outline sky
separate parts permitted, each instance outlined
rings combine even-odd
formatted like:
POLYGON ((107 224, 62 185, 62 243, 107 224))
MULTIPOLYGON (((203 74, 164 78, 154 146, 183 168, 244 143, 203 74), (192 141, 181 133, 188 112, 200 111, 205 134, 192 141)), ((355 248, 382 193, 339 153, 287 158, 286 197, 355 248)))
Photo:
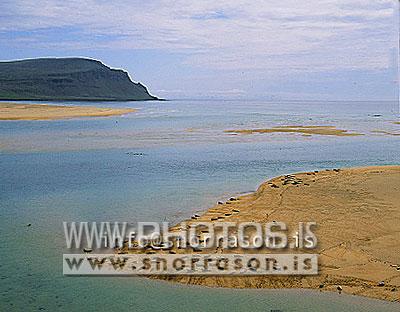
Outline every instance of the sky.
POLYGON ((182 98, 203 98, 297 100, 393 100, 397 97, 398 19, 398 0, 255 0, 251 1, 235 0, 177 0, 173 1, 155 0, 130 1, 124 0, 0 0, 0 60, 7 60, 40 57, 61 57, 80 56, 98 59, 110 66, 127 70, 134 81, 139 81, 146 85, 153 94, 169 99, 182 98))

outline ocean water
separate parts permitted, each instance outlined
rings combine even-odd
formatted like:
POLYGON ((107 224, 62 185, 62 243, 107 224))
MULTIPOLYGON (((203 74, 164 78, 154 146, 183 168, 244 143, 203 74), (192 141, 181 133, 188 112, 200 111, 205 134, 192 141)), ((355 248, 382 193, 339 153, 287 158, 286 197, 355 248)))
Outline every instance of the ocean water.
POLYGON ((139 108, 138 112, 119 117, 74 119, 57 121, 0 121, 0 193, 1 257, 0 311, 46 310, 51 311, 100 311, 104 310, 163 311, 181 310, 188 311, 252 310, 257 311, 281 310, 286 311, 399 311, 399 304, 352 296, 301 290, 247 290, 215 289, 178 285, 135 277, 63 277, 62 272, 62 254, 66 251, 62 225, 62 221, 165 221, 176 222, 234 195, 254 191, 262 181, 277 175, 293 172, 330 168, 372 165, 400 164, 400 137, 382 134, 373 131, 400 132, 400 125, 396 125, 398 108, 396 102, 279 102, 255 101, 171 101, 165 102, 93 103, 69 103, 72 104, 139 108), (233 135, 223 132, 228 129, 266 128, 279 125, 332 125, 365 135, 352 137, 304 136, 297 134, 273 134, 233 135))

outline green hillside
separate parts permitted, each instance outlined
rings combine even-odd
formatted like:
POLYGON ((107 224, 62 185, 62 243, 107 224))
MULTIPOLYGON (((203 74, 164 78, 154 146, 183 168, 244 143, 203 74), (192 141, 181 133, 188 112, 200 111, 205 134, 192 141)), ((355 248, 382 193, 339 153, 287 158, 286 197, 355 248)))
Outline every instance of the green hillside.
POLYGON ((147 100, 157 100, 157 98, 149 94, 145 86, 139 83, 133 83, 126 72, 119 69, 113 69, 96 60, 81 58, 43 58, 6 62, 0 62, 0 100, 93 100, 116 101, 147 100))

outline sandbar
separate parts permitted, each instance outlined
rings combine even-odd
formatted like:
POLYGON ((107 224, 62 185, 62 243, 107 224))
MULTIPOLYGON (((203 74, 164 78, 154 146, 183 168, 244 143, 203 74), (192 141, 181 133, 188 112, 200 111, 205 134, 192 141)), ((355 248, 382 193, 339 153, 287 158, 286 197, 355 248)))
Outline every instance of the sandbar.
MULTIPOLYGON (((311 252, 319 254, 319 275, 309 276, 165 276, 161 278, 169 281, 214 287, 243 288, 304 288, 322 291, 334 291, 392 301, 400 302, 400 166, 367 167, 329 170, 308 172, 276 177, 262 184, 256 192, 236 197, 235 200, 230 200, 219 203, 202 214, 195 220, 187 220, 186 223, 206 221, 211 222, 257 222, 264 223, 276 220, 285 222, 289 229, 297 227, 299 222, 317 222, 317 227, 315 232, 318 238, 318 246, 311 252)), ((240 249, 226 250, 207 250, 199 253, 249 253, 240 249)), ((271 249, 267 250, 260 249, 255 253, 275 253, 271 249)), ((191 250, 176 249, 176 253, 191 253, 191 250)), ((170 230, 178 230, 177 225, 170 230)))
POLYGON ((261 134, 268 133, 300 133, 304 135, 316 135, 339 136, 354 136, 363 135, 363 134, 352 132, 348 132, 348 130, 338 129, 334 126, 305 126, 299 125, 301 126, 278 126, 270 128, 258 129, 247 129, 229 130, 225 130, 224 133, 239 134, 253 134, 257 133, 261 134))
POLYGON ((0 120, 48 120, 65 119, 81 117, 104 117, 121 115, 137 111, 131 108, 107 108, 88 106, 73 106, 38 104, 26 104, 4 103, 0 103, 0 120))

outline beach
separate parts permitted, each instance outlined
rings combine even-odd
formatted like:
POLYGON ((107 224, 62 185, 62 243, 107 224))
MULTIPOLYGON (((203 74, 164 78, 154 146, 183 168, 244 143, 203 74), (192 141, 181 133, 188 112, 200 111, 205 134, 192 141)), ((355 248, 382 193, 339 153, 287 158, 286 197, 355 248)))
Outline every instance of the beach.
MULTIPOLYGON (((324 174, 340 177, 348 170, 324 172, 326 168, 346 168, 400 164, 399 137, 370 133, 374 129, 396 132, 390 103, 382 102, 352 104, 346 102, 329 105, 325 103, 270 103, 266 115, 263 101, 248 102, 234 101, 169 101, 165 102, 127 102, 101 103, 105 107, 127 107, 138 109, 138 113, 105 118, 75 118, 56 121, 0 121, 2 189, 2 244, 3 274, 1 310, 78 310, 85 306, 95 309, 152 311, 165 309, 203 311, 206 297, 208 311, 220 311, 226 309, 263 311, 276 309, 284 311, 398 311, 399 303, 373 299, 365 293, 355 296, 346 294, 348 286, 340 280, 321 281, 325 286, 319 291, 320 281, 288 275, 285 281, 266 286, 267 275, 259 285, 247 277, 232 279, 230 286, 222 276, 215 279, 188 277, 179 283, 144 278, 90 277, 65 278, 62 274, 62 254, 75 252, 67 248, 62 222, 113 221, 134 223, 144 221, 178 223, 196 214, 202 215, 211 207, 215 208, 214 215, 223 216, 227 222, 240 218, 250 218, 252 211, 239 207, 240 213, 225 218, 225 211, 244 204, 263 182, 281 175, 318 170, 316 181, 321 184, 324 174), (300 133, 283 133, 236 135, 224 133, 225 129, 263 129, 286 125, 311 125, 334 125, 338 128, 365 134, 357 136, 313 135, 305 137, 300 133), (381 118, 369 117, 368 112, 383 114, 381 118), (240 199, 225 205, 231 196, 240 199), (344 291, 340 295, 336 285, 342 285, 344 291), (321 112, 327 113, 327 119, 319 117, 321 112), (188 127, 197 130, 188 133, 188 127), (223 204, 214 206, 220 200, 223 204)), ((265 188, 264 194, 277 194, 285 188, 292 189, 284 194, 284 199, 291 192, 312 190, 317 186, 303 179, 303 184, 265 188)), ((316 234, 320 243, 324 243, 326 224, 312 215, 302 220, 319 222, 316 234)), ((258 212, 273 206, 262 204, 253 214, 255 218, 285 221, 284 217, 273 214, 268 218, 258 212)), ((73 105, 98 106, 95 102, 81 104, 77 102, 73 105)), ((353 238, 344 233, 340 238, 347 241, 353 238)), ((67 106, 73 103, 65 101, 54 104, 67 106)), ((380 290, 373 281, 371 291, 380 290)), ((385 280, 388 288, 393 283, 385 280)), ((299 208, 306 206, 299 202, 299 208)))
POLYGON ((0 120, 52 120, 73 118, 82 117, 104 117, 120 115, 135 112, 135 109, 127 108, 105 108, 89 106, 73 106, 57 105, 35 104, 0 103, 0 120))
MULTIPOLYGON (((211 208, 195 220, 188 220, 187 223, 204 221, 213 222, 255 222, 264 223, 276 220, 287 223, 289 229, 296 227, 299 222, 317 222, 315 233, 318 239, 317 248, 307 252, 319 253, 319 274, 315 276, 222 276, 215 277, 195 276, 180 276, 166 277, 167 280, 189 284, 217 287, 242 288, 302 288, 346 293, 391 301, 399 301, 400 281, 400 191, 400 166, 379 166, 347 169, 338 169, 308 172, 276 177, 262 184, 256 192, 234 198, 211 208)), ((202 252, 243 253, 240 249, 208 250, 202 252)), ((260 249, 251 253, 274 253, 272 250, 260 249)), ((189 250, 176 250, 177 253, 187 253, 189 250)), ((282 249, 274 252, 282 254, 282 249)), ((177 226, 171 230, 178 230, 177 226)))

